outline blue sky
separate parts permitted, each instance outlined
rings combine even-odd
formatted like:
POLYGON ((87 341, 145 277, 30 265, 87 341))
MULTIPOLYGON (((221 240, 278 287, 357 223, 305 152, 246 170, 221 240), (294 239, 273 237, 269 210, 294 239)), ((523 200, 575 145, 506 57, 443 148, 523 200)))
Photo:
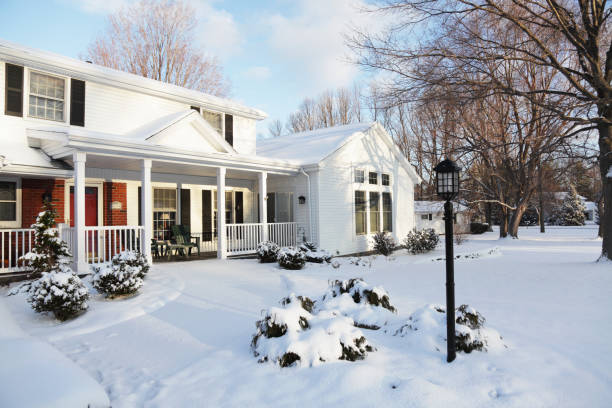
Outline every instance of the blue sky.
MULTIPOLYGON (((225 0, 185 0, 194 7, 199 20, 198 37, 209 52, 219 57, 232 84, 232 98, 251 106, 260 108, 268 113, 269 119, 258 125, 258 133, 267 134, 267 123, 275 118, 284 121, 305 97, 317 95, 326 89, 351 84, 355 81, 364 79, 358 68, 345 61, 349 55, 342 36, 349 24, 366 25, 369 18, 359 11, 360 0, 273 0, 267 1, 225 0)), ((134 0, 56 0, 36 1, 2 0, 0 38, 76 58, 85 54, 88 45, 104 27, 106 14, 134 0)))

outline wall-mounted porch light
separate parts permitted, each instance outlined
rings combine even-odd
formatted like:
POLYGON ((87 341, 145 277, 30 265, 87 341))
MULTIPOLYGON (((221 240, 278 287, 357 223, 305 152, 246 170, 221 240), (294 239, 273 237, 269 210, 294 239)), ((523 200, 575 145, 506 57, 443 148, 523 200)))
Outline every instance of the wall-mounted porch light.
POLYGON ((299 196, 298 199, 298 203, 301 204, 305 204, 306 200, 307 199, 303 196, 299 196))

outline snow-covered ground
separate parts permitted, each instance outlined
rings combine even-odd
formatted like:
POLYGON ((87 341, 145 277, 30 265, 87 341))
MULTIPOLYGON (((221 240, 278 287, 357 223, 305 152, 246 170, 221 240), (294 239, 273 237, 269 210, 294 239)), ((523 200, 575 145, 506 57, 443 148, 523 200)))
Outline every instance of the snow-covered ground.
MULTIPOLYGON (((379 256, 364 265, 352 265, 347 258, 339 258, 341 265, 337 270, 328 265, 309 264, 302 271, 284 271, 274 264, 259 264, 254 260, 204 261, 157 265, 152 268, 139 295, 127 299, 110 301, 93 294, 88 313, 64 324, 32 312, 22 295, 6 297, 7 289, 0 289, 0 300, 25 332, 46 342, 75 362, 104 387, 114 407, 153 406, 316 406, 337 404, 341 406, 462 407, 609 407, 612 400, 612 263, 596 262, 601 246, 593 225, 582 228, 549 228, 547 234, 540 234, 537 228, 521 229, 519 240, 499 240, 494 232, 474 237, 456 249, 456 254, 467 254, 455 263, 457 305, 468 303, 486 317, 486 325, 500 333, 507 349, 459 354, 456 361, 447 365, 444 350, 426 352, 409 336, 394 336, 381 330, 361 330, 376 350, 359 362, 334 361, 311 367, 280 368, 270 363, 258 364, 249 346, 262 310, 278 305, 278 301, 292 292, 316 298, 325 292, 331 279, 363 278, 370 284, 384 287, 398 311, 396 324, 427 304, 445 302, 444 271, 443 244, 433 253, 415 256, 400 252, 390 259, 379 256)), ((21 358, 16 349, 13 358, 21 358)))

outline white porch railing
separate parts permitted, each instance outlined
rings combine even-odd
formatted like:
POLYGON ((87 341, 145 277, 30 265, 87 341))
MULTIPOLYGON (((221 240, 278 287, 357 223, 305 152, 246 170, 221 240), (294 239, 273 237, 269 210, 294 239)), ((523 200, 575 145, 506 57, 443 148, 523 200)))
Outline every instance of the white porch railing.
POLYGON ((263 224, 259 223, 248 223, 244 224, 226 224, 227 238, 227 251, 228 255, 235 255, 251 253, 255 252, 259 243, 263 241, 263 224))
POLYGON ((285 222, 283 223, 272 223, 268 224, 268 240, 273 242, 282 247, 291 246, 297 246, 297 223, 293 222, 285 222))
POLYGON ((27 229, 4 229, 0 230, 0 243, 1 247, 0 252, 0 273, 5 273, 18 272, 27 270, 20 258, 24 255, 30 252, 35 242, 34 229, 29 228, 27 229))
POLYGON ((107 262, 111 260, 114 255, 126 250, 135 250, 140 251, 144 244, 142 240, 144 236, 144 230, 142 226, 89 226, 84 229, 86 263, 93 264, 107 262))

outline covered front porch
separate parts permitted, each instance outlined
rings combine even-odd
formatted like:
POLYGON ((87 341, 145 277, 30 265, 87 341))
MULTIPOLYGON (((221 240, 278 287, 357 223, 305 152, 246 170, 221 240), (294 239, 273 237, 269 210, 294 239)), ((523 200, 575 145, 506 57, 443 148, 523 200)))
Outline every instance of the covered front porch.
MULTIPOLYGON (((177 128, 160 142, 158 135, 168 130, 147 130, 137 137, 100 134, 89 132, 81 136, 82 129, 28 129, 29 146, 39 148, 50 157, 73 167, 72 178, 65 179, 63 222, 58 222, 59 236, 69 244, 73 254, 75 271, 87 272, 91 264, 109 261, 115 254, 124 250, 139 250, 151 262, 191 251, 201 256, 215 256, 222 259, 230 256, 254 253, 258 243, 269 239, 282 246, 296 245, 297 241, 310 238, 310 229, 304 221, 300 225, 293 220, 296 208, 292 186, 301 175, 299 167, 286 161, 237 154, 232 148, 211 140, 212 151, 204 149, 191 151, 174 147, 169 141, 185 132, 185 128, 177 128), (269 179, 282 181, 283 191, 270 191, 267 184, 269 179)), ((24 228, 19 230, 3 231, 0 239, 10 241, 8 269, 17 271, 21 265, 15 260, 29 251, 34 240, 32 230, 24 228)))

